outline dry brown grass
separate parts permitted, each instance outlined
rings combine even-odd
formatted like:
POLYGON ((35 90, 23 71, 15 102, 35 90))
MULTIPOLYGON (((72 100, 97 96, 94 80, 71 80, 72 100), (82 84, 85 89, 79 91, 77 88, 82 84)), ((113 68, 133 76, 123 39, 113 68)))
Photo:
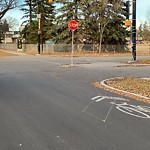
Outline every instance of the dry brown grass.
POLYGON ((143 79, 139 78, 115 78, 117 79, 113 79, 106 82, 107 85, 117 88, 122 90, 127 91, 134 93, 136 93, 140 95, 145 96, 150 98, 150 80, 143 79))
POLYGON ((94 83, 95 86, 99 88, 102 88, 109 91, 122 95, 130 97, 140 101, 142 101, 146 103, 149 103, 150 105, 150 84, 150 80, 146 79, 138 78, 113 78, 115 79, 108 80, 105 84, 120 90, 126 91, 144 96, 148 98, 149 98, 149 99, 145 99, 131 94, 126 94, 122 92, 115 90, 110 89, 105 87, 99 84, 101 83, 98 82, 94 83))
POLYGON ((137 64, 150 64, 150 59, 146 59, 148 60, 143 60, 137 61, 137 64))
POLYGON ((0 51, 0 59, 2 57, 13 56, 17 56, 17 55, 4 52, 0 51))
MULTIPOLYGON (((107 56, 105 57, 114 56, 114 57, 117 56, 115 57, 120 56, 131 56, 131 55, 130 51, 129 53, 112 53, 114 52, 107 53, 109 52, 98 54, 100 53, 94 52, 74 52, 73 56, 76 57, 92 57, 107 56)), ((55 52, 47 53, 43 52, 43 54, 41 51, 41 55, 47 55, 57 57, 57 56, 60 57, 58 56, 63 57, 69 57, 71 56, 71 52, 55 52)), ((26 54, 35 55, 37 54, 37 50, 32 50, 34 51, 27 51, 25 52, 26 54)))

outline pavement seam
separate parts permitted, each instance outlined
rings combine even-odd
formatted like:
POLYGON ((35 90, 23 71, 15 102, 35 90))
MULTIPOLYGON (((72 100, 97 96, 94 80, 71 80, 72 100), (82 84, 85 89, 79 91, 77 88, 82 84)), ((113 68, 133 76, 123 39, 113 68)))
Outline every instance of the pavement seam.
POLYGON ((118 78, 118 79, 122 79, 124 77, 116 77, 114 78, 106 79, 100 82, 101 85, 109 89, 113 90, 127 94, 133 95, 137 97, 143 98, 148 100, 149 98, 145 96, 144 96, 134 93, 122 90, 112 87, 104 83, 107 81, 118 78))

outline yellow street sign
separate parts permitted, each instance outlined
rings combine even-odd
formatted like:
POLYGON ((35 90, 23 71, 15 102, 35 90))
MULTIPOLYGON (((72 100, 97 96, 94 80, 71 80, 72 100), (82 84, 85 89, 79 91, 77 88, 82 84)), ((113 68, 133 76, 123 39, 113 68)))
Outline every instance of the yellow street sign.
POLYGON ((41 30, 39 28, 38 30, 38 34, 41 34, 41 30))
POLYGON ((130 20, 125 20, 125 26, 130 27, 132 24, 130 20))
POLYGON ((48 0, 49 3, 52 3, 54 1, 52 0, 48 0))

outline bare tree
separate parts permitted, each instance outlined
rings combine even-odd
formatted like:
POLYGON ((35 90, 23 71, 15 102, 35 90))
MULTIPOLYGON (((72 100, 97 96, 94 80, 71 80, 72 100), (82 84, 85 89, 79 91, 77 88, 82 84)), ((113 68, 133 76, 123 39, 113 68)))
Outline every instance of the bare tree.
POLYGON ((150 5, 147 11, 147 15, 146 15, 149 27, 150 30, 150 5))
POLYGON ((0 19, 4 18, 3 17, 8 11, 17 7, 17 0, 0 0, 0 19))
POLYGON ((8 24, 9 30, 15 30, 16 26, 20 25, 19 24, 18 20, 15 18, 8 16, 6 19, 8 24))

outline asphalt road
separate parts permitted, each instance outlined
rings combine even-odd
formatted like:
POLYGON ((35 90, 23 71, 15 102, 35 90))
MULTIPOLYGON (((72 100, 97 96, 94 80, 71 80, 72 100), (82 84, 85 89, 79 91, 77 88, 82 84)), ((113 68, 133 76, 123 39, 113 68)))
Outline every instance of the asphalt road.
POLYGON ((0 150, 150 150, 150 105, 139 102, 126 97, 111 93, 102 89, 95 88, 92 84, 94 81, 98 81, 109 78, 116 77, 149 77, 150 73, 150 69, 148 66, 142 67, 116 67, 119 65, 123 65, 120 62, 129 60, 129 57, 121 57, 111 58, 107 57, 95 58, 74 58, 74 63, 80 67, 72 68, 64 68, 61 66, 70 64, 70 58, 62 57, 64 58, 43 56, 16 56, 14 57, 6 57, 0 59, 0 150))

